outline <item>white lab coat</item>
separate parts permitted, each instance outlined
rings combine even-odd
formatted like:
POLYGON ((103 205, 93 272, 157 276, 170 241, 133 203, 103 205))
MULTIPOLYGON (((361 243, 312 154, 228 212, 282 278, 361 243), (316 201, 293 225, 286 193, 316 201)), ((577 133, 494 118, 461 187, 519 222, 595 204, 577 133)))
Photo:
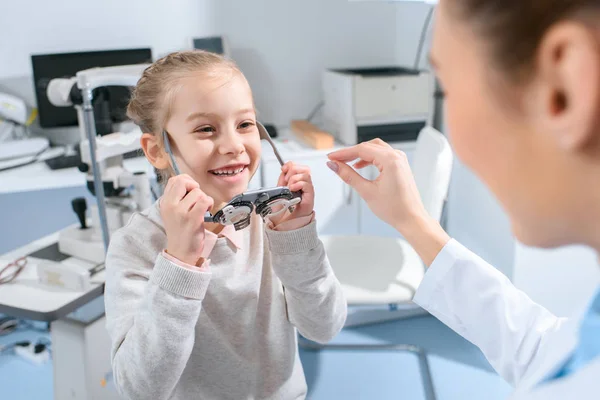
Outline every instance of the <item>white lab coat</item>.
POLYGON ((600 399, 600 359, 595 360, 570 376, 547 383, 546 378, 559 369, 572 353, 577 344, 579 324, 586 310, 582 307, 581 314, 569 320, 556 317, 520 291, 501 273, 453 239, 444 248, 429 269, 413 300, 455 331, 480 348, 490 363, 501 376, 516 388, 509 400, 575 400, 600 399))

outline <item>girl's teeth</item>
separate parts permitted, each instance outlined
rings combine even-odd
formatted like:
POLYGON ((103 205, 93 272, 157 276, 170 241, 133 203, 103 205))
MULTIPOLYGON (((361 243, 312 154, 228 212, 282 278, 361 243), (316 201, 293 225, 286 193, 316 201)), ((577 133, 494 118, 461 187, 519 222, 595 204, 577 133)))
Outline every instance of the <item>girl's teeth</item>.
POLYGON ((213 174, 218 175, 235 175, 243 171, 245 167, 244 167, 233 170, 219 170, 213 171, 213 174))

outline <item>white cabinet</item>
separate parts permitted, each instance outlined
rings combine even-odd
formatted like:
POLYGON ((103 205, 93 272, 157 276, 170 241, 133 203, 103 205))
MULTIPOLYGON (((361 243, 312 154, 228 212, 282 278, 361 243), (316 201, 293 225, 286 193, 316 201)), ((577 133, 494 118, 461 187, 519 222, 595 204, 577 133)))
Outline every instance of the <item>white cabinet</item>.
MULTIPOLYGON (((399 236, 398 232, 377 218, 368 208, 365 202, 334 173, 326 165, 328 151, 321 151, 307 148, 297 142, 291 141, 282 142, 278 140, 276 143, 284 161, 290 160, 303 165, 307 165, 311 170, 313 182, 315 189, 315 211, 320 234, 359 234, 383 236, 399 236)), ((281 169, 268 144, 263 144, 262 172, 262 187, 276 186, 281 169)), ((410 160, 414 152, 415 142, 393 144, 393 146, 406 152, 410 160)), ((377 170, 373 166, 360 172, 369 179, 374 179, 377 175, 377 170)))

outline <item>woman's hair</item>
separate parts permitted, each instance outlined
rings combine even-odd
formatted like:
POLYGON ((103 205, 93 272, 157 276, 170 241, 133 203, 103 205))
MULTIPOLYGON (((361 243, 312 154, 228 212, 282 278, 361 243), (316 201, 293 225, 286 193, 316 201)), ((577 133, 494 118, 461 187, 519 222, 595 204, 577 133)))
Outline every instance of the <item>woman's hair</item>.
POLYGON ((565 20, 575 20, 584 21, 590 13, 600 10, 600 0, 448 0, 449 9, 461 20, 471 25, 476 35, 482 37, 489 46, 486 50, 491 58, 492 63, 511 80, 519 81, 527 77, 533 70, 537 50, 547 30, 558 22, 565 20))
MULTIPOLYGON (((217 54, 200 50, 192 50, 172 53, 161 58, 146 68, 131 94, 131 98, 127 108, 127 116, 145 133, 152 133, 157 136, 162 146, 162 133, 171 114, 172 103, 175 95, 180 87, 179 81, 183 78, 198 74, 204 75, 205 79, 231 77, 241 72, 234 62, 217 54)), ((159 180, 166 180, 170 175, 169 171, 159 171, 159 180)))

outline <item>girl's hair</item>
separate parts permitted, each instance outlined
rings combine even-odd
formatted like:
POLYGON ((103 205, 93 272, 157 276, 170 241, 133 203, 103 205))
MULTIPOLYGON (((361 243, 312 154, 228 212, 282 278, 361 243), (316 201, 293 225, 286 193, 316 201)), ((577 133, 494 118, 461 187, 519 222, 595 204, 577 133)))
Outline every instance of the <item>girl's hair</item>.
POLYGON ((470 24, 476 34, 484 39, 493 64, 511 80, 520 81, 527 78, 533 70, 537 50, 546 32, 556 23, 565 20, 572 20, 585 21, 587 16, 600 10, 600 0, 448 0, 449 9, 461 20, 470 24))
MULTIPOLYGON (((152 133, 157 136, 160 144, 162 145, 162 133, 171 114, 172 103, 175 95, 180 87, 179 81, 183 78, 200 73, 208 79, 213 78, 221 78, 231 77, 241 72, 237 65, 232 61, 214 53, 200 50, 185 51, 175 52, 161 58, 146 68, 131 94, 131 98, 127 108, 127 116, 145 133, 152 133)), ((167 171, 159 171, 159 180, 166 182, 171 173, 167 171)))

